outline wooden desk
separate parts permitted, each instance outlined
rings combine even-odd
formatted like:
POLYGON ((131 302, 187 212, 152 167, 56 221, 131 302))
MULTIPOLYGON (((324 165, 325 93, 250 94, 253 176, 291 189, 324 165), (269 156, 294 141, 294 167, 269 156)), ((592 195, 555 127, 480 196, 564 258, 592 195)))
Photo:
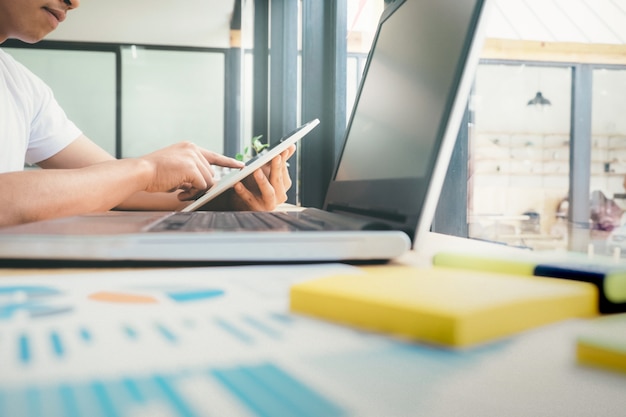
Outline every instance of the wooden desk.
MULTIPOLYGON (((267 266, 164 269, 0 270, 0 296, 0 416, 206 416, 409 416, 623 416, 626 409, 626 375, 579 367, 574 360, 574 339, 586 322, 575 320, 552 325, 471 349, 453 350, 399 340, 287 313, 288 289, 292 283, 331 273, 356 273, 352 266, 324 265, 267 266), (24 287, 13 292, 13 303, 28 302, 58 309, 57 314, 37 315, 26 309, 15 315, 6 308, 8 286, 24 287)), ((431 234, 423 243, 423 251, 410 253, 392 263, 428 268, 429 255, 439 249, 481 244, 487 250, 512 251, 508 248, 431 234)))

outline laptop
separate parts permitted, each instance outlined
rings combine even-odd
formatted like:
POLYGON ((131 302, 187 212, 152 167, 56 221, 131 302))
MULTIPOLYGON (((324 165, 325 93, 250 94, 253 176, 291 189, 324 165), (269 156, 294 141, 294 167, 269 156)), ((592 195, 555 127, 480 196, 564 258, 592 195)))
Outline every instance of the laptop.
POLYGON ((328 187, 324 207, 268 212, 112 212, 63 218, 0 229, 0 263, 26 265, 82 263, 127 264, 145 263, 204 264, 280 262, 382 262, 395 258, 416 247, 420 237, 429 231, 465 108, 482 44, 482 34, 488 0, 399 0, 389 4, 381 17, 346 131, 343 149, 328 187), (213 228, 222 221, 226 226, 221 229, 213 228))

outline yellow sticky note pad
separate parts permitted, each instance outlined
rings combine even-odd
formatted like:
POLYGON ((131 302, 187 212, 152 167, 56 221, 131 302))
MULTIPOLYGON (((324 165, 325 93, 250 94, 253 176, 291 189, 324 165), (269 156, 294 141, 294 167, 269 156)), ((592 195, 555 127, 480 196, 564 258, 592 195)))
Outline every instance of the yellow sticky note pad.
POLYGON ((585 365, 596 366, 602 368, 609 369, 626 373, 626 313, 610 315, 591 321, 588 328, 578 337, 576 353, 578 362, 585 365))
POLYGON ((331 276, 293 285, 290 291, 290 311, 362 328, 438 344, 461 347, 488 341, 541 325, 573 317, 587 317, 597 314, 597 289, 593 284, 557 279, 485 273, 448 268, 423 268, 384 266, 363 268, 364 274, 331 276))

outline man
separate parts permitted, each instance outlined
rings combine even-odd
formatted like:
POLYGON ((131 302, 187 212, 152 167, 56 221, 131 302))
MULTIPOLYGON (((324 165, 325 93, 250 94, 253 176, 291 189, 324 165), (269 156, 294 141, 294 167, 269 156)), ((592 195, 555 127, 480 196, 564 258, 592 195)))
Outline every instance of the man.
MULTIPOLYGON (((177 210, 185 206, 188 201, 214 184, 212 165, 234 168, 243 167, 242 162, 208 151, 188 142, 179 143, 139 158, 117 160, 85 136, 66 116, 55 100, 49 87, 0 49, 0 205, 0 226, 23 223, 57 217, 116 209, 131 210, 177 210), (24 170, 24 162, 37 165, 44 169, 24 170)), ((0 0, 0 44, 10 38, 32 43, 39 41, 65 20, 67 13, 80 6, 80 0, 0 0)), ((296 151, 293 147, 273 160, 270 165, 254 173, 252 180, 237 184, 235 188, 218 199, 209 209, 229 209, 270 210, 286 200, 286 192, 291 184, 285 161, 296 151)))

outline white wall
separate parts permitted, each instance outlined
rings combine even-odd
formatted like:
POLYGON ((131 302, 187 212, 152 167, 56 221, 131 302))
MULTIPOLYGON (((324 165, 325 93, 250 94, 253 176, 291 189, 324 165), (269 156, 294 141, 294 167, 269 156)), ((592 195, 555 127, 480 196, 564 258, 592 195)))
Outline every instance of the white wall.
POLYGON ((46 39, 55 40, 97 42, 150 44, 206 47, 228 47, 230 17, 233 7, 233 0, 186 0, 182 3, 169 0, 82 0, 79 8, 70 12, 67 19, 46 39))

